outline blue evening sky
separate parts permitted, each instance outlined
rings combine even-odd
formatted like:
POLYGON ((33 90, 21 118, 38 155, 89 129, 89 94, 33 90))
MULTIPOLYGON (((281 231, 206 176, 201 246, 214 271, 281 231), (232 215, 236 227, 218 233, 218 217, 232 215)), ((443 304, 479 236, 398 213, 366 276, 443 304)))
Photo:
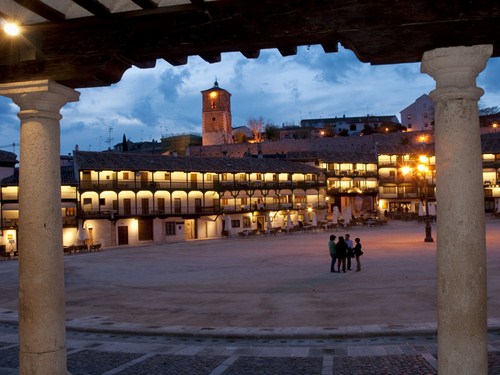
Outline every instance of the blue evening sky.
MULTIPOLYGON (((80 102, 67 104, 62 110, 61 131, 61 154, 69 154, 77 143, 81 150, 99 151, 107 149, 111 135, 113 145, 122 141, 123 133, 133 142, 159 140, 161 136, 182 133, 201 133, 201 91, 212 87, 216 77, 220 86, 231 93, 233 127, 246 125, 249 118, 262 116, 265 121, 278 125, 299 123, 301 119, 339 116, 396 115, 420 96, 431 91, 435 86, 432 78, 420 72, 420 64, 408 64, 373 66, 359 62, 351 51, 341 48, 338 53, 325 54, 320 46, 300 47, 296 56, 282 57, 277 50, 264 50, 258 59, 247 59, 238 53, 222 54, 222 63, 210 64, 198 57, 190 57, 187 65, 174 67, 160 59, 154 69, 129 69, 118 84, 103 88, 81 89, 80 102)), ((16 115, 18 108, 7 98, 0 97, 0 149, 19 153, 19 147, 8 146, 19 143, 19 121, 16 115)), ((500 106, 500 59, 490 59, 487 67, 478 78, 478 85, 486 91, 479 105, 485 107, 500 106)))

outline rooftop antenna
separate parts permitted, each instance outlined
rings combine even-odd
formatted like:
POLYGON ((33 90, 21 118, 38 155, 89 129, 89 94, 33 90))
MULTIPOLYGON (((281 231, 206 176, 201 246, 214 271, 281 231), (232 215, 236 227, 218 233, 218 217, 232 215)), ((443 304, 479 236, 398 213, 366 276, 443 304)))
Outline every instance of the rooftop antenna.
POLYGON ((106 141, 108 144, 108 150, 111 150, 111 145, 113 140, 112 133, 113 127, 109 127, 108 132, 108 137, 106 141))
POLYGON ((13 143, 5 145, 1 145, 0 148, 0 149, 12 147, 12 152, 15 153, 15 150, 16 146, 19 146, 19 144, 14 142, 13 143))

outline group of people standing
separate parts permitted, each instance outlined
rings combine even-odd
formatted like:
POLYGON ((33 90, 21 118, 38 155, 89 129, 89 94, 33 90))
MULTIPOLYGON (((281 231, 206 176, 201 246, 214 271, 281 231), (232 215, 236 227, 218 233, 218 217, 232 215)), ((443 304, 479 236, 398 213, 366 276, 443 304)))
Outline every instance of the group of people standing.
POLYGON ((340 272, 341 265, 344 273, 348 270, 351 270, 351 259, 356 258, 356 272, 360 272, 361 268, 360 257, 363 253, 361 243, 359 238, 355 238, 354 242, 350 239, 350 235, 346 233, 345 237, 339 236, 338 240, 335 244, 336 235, 331 235, 328 245, 331 258, 331 272, 340 272))

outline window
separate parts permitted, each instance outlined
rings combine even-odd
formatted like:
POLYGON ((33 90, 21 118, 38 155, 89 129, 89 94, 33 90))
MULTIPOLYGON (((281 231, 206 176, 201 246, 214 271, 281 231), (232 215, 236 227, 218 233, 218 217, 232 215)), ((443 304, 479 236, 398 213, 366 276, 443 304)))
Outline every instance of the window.
POLYGON ((384 194, 396 194, 396 187, 383 187, 383 190, 384 194))
POLYGON ((149 213, 149 199, 147 198, 142 198, 141 202, 142 214, 143 215, 148 215, 149 213))
POLYGON ((221 204, 224 205, 228 205, 228 199, 226 198, 222 198, 221 200, 221 204))
POLYGON ((298 203, 306 203, 306 196, 295 196, 295 202, 298 203))
POLYGON ((100 206, 104 206, 105 204, 105 198, 99 198, 99 204, 100 206))
POLYGON ((260 173, 256 173, 256 180, 262 180, 262 174, 260 173))
POLYGON ((165 198, 158 198, 157 201, 157 207, 158 213, 163 214, 165 211, 165 198))
POLYGON ((412 124, 410 122, 408 125, 409 130, 410 129, 412 128, 412 124))
POLYGON ((356 124, 351 124, 350 127, 350 131, 356 131, 357 129, 356 124))
POLYGON ((91 205, 92 203, 92 198, 83 198, 83 204, 86 205, 91 205))
POLYGON ((166 235, 169 236, 176 235, 176 223, 174 222, 166 222, 165 225, 166 235))
POLYGON ((194 202, 195 204, 195 213, 201 213, 202 211, 202 199, 200 198, 195 198, 194 202))
POLYGON ((245 198, 241 198, 241 204, 243 205, 247 205, 248 203, 246 196, 245 198))
POLYGON ((240 220, 231 220, 232 229, 233 228, 239 228, 240 226, 240 220))
POLYGON ((223 173, 221 177, 222 181, 227 181, 227 173, 223 173))
POLYGON ((65 210, 65 216, 75 216, 76 211, 74 207, 67 207, 65 210))
POLYGON ((213 175, 211 174, 206 174, 206 181, 213 181, 213 175))
POLYGON ((165 173, 164 178, 167 182, 168 181, 171 179, 171 174, 169 173, 165 173))
POLYGON ((424 123, 424 127, 428 127, 428 123, 424 123))
POLYGON ((124 214, 127 215, 131 215, 131 199, 129 198, 124 198, 123 202, 123 206, 124 214))
POLYGON ((123 180, 129 180, 130 177, 128 172, 123 172, 123 180))
POLYGON ((243 219, 243 227, 246 228, 251 227, 251 218, 247 216, 244 216, 243 219))
POLYGON ((407 117, 408 120, 411 120, 412 119, 412 115, 410 114, 408 114, 407 117))
POLYGON ((181 198, 174 198, 174 213, 181 213, 182 209, 181 202, 181 198))
POLYGON ((246 181, 247 179, 247 175, 245 173, 241 173, 240 176, 240 181, 246 181))
POLYGON ((428 118, 428 114, 426 113, 424 113, 423 117, 426 118, 428 118))

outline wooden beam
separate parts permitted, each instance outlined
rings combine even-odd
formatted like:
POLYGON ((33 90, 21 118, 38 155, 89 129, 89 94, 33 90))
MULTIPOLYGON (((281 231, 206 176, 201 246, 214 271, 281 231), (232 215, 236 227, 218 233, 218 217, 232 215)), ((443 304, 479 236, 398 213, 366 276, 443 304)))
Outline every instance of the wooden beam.
POLYGON ((65 20, 65 15, 57 10, 38 0, 13 0, 18 4, 45 19, 49 21, 60 22, 65 20))
POLYGON ((132 1, 143 9, 153 9, 157 8, 158 5, 153 1, 151 0, 132 0, 132 1))
POLYGON ((110 14, 110 10, 98 1, 96 0, 71 0, 74 2, 91 13, 97 16, 106 16, 110 14))
MULTIPOLYGON (((336 51, 337 42, 352 50, 361 61, 374 63, 418 62, 424 52, 435 48, 461 45, 494 44, 493 57, 500 55, 500 34, 497 30, 500 17, 500 2, 493 0, 474 2, 474 6, 463 6, 459 0, 443 0, 437 3, 433 0, 416 0, 404 4, 390 0, 370 0, 353 2, 351 7, 345 7, 351 0, 305 2, 301 0, 278 1, 272 0, 223 0, 188 3, 112 14, 98 0, 72 0, 100 16, 67 19, 63 22, 50 21, 24 26, 23 35, 31 42, 38 35, 42 43, 36 44, 38 65, 29 67, 34 74, 28 74, 20 62, 19 54, 21 41, 0 34, 0 82, 11 82, 34 79, 51 79, 73 87, 90 87, 101 83, 96 74, 110 82, 127 66, 110 68, 107 63, 120 56, 126 56, 131 64, 149 67, 155 59, 162 58, 174 65, 186 64, 189 56, 198 55, 212 63, 219 61, 223 52, 240 52, 248 58, 255 58, 260 50, 278 47, 283 56, 295 55, 297 46, 321 44, 326 51, 336 51), (453 5, 448 12, 446 5, 453 5), (206 10, 212 19, 207 18, 206 10)), ((11 13, 2 8, 3 13, 11 13)), ((147 0, 155 3, 159 0, 147 0)))
POLYGON ((145 69, 154 68, 156 65, 156 59, 145 59, 137 58, 121 55, 119 57, 120 61, 121 60, 125 63, 131 65, 133 65, 141 69, 145 69))
POLYGON ((338 42, 336 41, 331 41, 326 42, 322 42, 321 45, 325 53, 337 53, 338 51, 338 42))
POLYGON ((246 51, 241 51, 242 55, 249 59, 251 59, 258 58, 260 55, 260 50, 244 50, 246 51))
POLYGON ((176 57, 168 56, 170 57, 163 57, 164 60, 173 66, 175 66, 186 65, 188 61, 188 56, 176 57))
POLYGON ((281 46, 283 47, 278 47, 278 50, 283 57, 295 55, 297 54, 297 47, 295 46, 281 46))
POLYGON ((99 71, 95 74, 95 78, 106 83, 111 84, 119 82, 125 71, 131 67, 131 65, 121 60, 122 59, 112 58, 106 65, 104 69, 99 71))
POLYGON ((219 53, 204 53, 199 55, 202 59, 209 63, 216 63, 221 61, 221 54, 219 53))

